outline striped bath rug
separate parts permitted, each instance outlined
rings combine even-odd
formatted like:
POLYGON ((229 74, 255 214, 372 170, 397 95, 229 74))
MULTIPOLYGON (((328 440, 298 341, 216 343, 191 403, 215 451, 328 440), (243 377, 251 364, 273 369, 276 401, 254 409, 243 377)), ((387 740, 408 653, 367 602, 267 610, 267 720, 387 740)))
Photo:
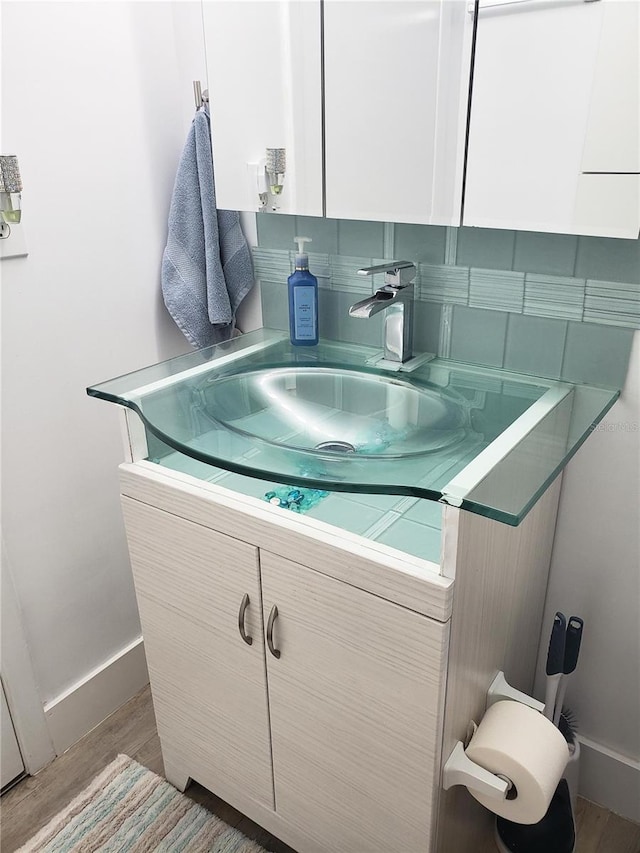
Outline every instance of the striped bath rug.
POLYGON ((58 814, 17 853, 147 853, 265 853, 264 848, 183 795, 164 780, 125 755, 119 755, 69 806, 58 814))

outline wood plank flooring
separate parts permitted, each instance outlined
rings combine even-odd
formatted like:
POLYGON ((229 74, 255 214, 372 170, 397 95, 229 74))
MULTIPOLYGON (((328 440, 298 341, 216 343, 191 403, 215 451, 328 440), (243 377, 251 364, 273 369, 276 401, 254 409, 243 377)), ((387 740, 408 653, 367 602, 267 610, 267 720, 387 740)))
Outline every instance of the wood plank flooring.
MULTIPOLYGON (((28 777, 5 794, 0 803, 0 848, 3 853, 13 853, 76 795, 85 788, 98 773, 120 753, 125 754, 162 776, 163 766, 150 692, 147 687, 65 753, 34 777, 28 777)), ((578 830, 576 853, 640 853, 640 826, 625 820, 596 805, 580 799, 577 818, 578 830)), ((271 836, 227 804, 197 784, 191 784, 186 792, 188 796, 274 853, 293 853, 290 848, 271 836)), ((478 851, 450 851, 447 853, 478 853, 478 851)), ((407 853, 407 851, 389 851, 389 853, 407 853)))

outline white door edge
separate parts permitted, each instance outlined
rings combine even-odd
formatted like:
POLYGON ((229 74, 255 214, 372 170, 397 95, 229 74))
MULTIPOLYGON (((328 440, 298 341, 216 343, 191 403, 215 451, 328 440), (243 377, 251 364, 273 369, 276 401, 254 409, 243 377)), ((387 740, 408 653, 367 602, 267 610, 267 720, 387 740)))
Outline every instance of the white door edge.
POLYGON ((30 774, 34 774, 56 757, 49 733, 41 700, 38 692, 23 628, 20 611, 8 563, 3 539, 0 564, 1 590, 1 617, 2 635, 0 665, 2 680, 13 724, 26 770, 30 774))

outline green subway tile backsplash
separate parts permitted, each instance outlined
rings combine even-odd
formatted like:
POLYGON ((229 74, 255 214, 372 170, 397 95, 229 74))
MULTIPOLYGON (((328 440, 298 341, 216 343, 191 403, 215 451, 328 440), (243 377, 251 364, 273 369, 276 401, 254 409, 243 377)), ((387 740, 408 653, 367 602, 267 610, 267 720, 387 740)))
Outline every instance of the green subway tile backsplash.
POLYGON ((414 352, 423 352, 440 353, 440 341, 443 305, 435 303, 418 301, 415 306, 414 339, 414 352))
POLYGON ((280 329, 288 328, 287 278, 294 266, 294 235, 311 236, 310 267, 320 283, 320 335, 373 346, 382 346, 383 314, 367 320, 355 320, 348 315, 348 307, 383 284, 382 275, 367 278, 356 275, 359 268, 395 258, 413 261, 416 265, 415 351, 434 351, 442 356, 478 364, 505 367, 513 371, 604 385, 621 385, 627 368, 632 328, 640 328, 640 241, 474 228, 457 228, 258 214, 258 245, 254 252, 256 275, 262 282, 263 324, 280 329))
POLYGON ((595 237, 579 237, 578 244, 576 266, 574 274, 578 278, 625 282, 640 284, 640 240, 614 239, 595 237))
POLYGON ((458 265, 472 267, 511 270, 513 266, 515 241, 515 232, 491 229, 484 229, 463 227, 458 229, 457 252, 456 261, 458 265))
POLYGON ((587 279, 586 286, 584 316, 584 321, 614 325, 626 325, 631 319, 636 327, 640 327, 640 300, 639 295, 640 287, 636 284, 629 283, 591 280, 587 279))
POLYGON ((419 268, 419 285, 418 290, 419 298, 426 301, 448 304, 460 304, 467 305, 469 300, 469 269, 465 267, 449 266, 437 266, 420 263, 419 268))
POLYGON ((396 259, 402 259, 411 260, 415 262, 433 264, 445 264, 446 228, 439 226, 430 226, 403 224, 395 224, 395 251, 396 259))
POLYGON ((567 381, 621 388, 624 383, 632 343, 633 333, 630 329, 615 328, 585 323, 569 323, 563 363, 562 377, 567 381))
POLYGON ((294 246, 293 238, 297 235, 295 221, 296 217, 265 214, 260 214, 256 217, 258 240, 258 245, 267 249, 284 250, 291 250, 294 246))
POLYGON ((278 283, 262 279, 261 284, 262 316, 263 325, 268 328, 283 330, 288 330, 289 326, 288 315, 288 295, 287 288, 278 283))
POLYGON ((567 321, 517 315, 509 315, 505 354, 504 367, 511 371, 544 376, 550 378, 560 378, 561 374, 567 331, 567 321))
POLYGON ((525 278, 524 307, 523 313, 537 316, 581 321, 583 317, 585 294, 585 280, 546 274, 526 273, 525 278))
POLYGON ((346 220, 340 222, 338 226, 338 254, 346 256, 384 257, 384 224, 380 222, 352 221, 346 220))
POLYGON ((453 324, 450 349, 450 357, 454 360, 493 367, 503 367, 508 313, 455 306, 453 314, 453 324))
POLYGON ((311 251, 319 253, 325 253, 329 255, 338 254, 338 220, 322 218, 295 216, 296 224, 296 235, 302 235, 312 237, 312 244, 308 247, 311 251))
POLYGON ((517 232, 515 238, 515 249, 513 269, 529 273, 535 273, 565 276, 574 276, 578 241, 578 237, 573 235, 553 234, 533 232, 517 232))
POLYGON ((517 313, 521 313, 523 309, 525 277, 523 273, 510 271, 471 268, 470 276, 469 307, 488 308, 517 313))

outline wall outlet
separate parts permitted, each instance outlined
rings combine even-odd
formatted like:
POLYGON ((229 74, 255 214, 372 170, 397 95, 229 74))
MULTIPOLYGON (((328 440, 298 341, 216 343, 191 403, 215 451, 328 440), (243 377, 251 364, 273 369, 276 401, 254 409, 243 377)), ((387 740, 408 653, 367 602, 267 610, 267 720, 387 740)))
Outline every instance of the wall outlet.
POLYGON ((17 257, 26 257, 28 254, 24 229, 24 225, 20 224, 11 224, 10 228, 11 230, 9 236, 0 240, 0 259, 5 259, 17 257))

